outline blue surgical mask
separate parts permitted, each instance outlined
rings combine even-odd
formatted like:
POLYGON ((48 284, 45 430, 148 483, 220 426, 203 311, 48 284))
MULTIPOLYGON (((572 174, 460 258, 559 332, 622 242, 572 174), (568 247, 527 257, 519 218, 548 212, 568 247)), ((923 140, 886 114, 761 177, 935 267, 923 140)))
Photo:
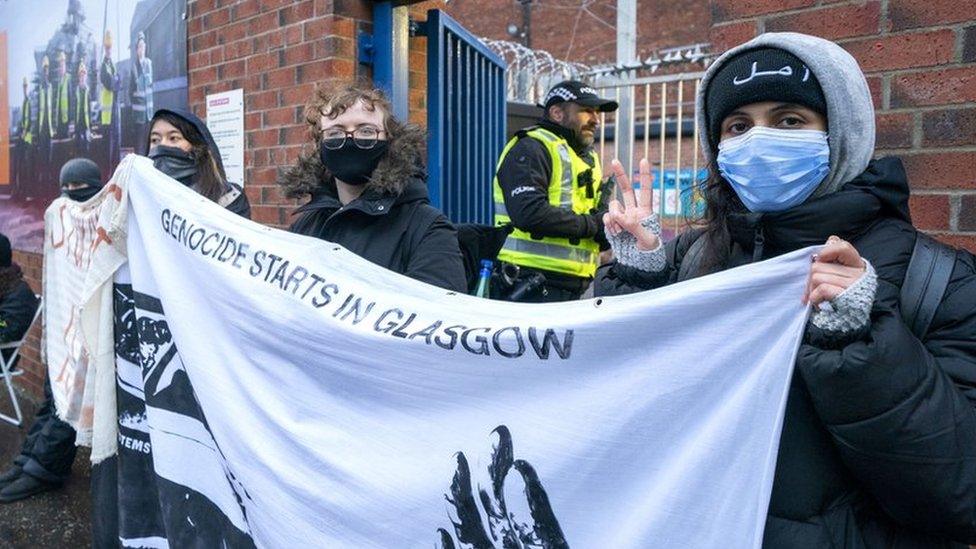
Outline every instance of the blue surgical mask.
POLYGON ((728 181, 745 206, 752 212, 773 212, 786 210, 804 202, 826 177, 829 171, 829 149, 826 132, 814 130, 786 130, 757 126, 742 135, 722 141, 719 145, 718 164, 721 175, 728 181))

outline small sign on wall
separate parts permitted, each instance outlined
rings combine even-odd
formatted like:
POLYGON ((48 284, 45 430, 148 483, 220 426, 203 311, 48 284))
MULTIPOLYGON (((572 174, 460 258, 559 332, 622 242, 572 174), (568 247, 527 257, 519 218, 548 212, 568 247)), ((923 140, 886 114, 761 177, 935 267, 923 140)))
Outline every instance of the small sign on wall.
POLYGON ((228 181, 244 186, 244 111, 243 88, 206 96, 206 123, 220 151, 223 163, 228 181))

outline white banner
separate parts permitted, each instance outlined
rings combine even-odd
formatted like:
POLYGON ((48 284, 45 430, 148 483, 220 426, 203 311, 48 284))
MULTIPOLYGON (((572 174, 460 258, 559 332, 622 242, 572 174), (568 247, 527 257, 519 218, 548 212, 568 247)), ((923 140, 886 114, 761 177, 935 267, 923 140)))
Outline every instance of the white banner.
POLYGON ((809 250, 658 290, 624 297, 545 305, 503 303, 450 293, 380 268, 333 244, 268 228, 235 216, 155 171, 147 159, 128 157, 114 181, 128 190, 128 269, 131 318, 115 320, 139 338, 119 350, 119 396, 132 399, 132 415, 120 399, 119 498, 140 481, 160 505, 128 510, 149 515, 120 521, 120 538, 148 546, 183 545, 192 540, 264 547, 508 547, 503 540, 518 539, 524 548, 760 547, 792 366, 808 314, 801 300, 809 267, 809 250), (155 479, 135 479, 128 473, 136 453, 153 465, 155 479))
MULTIPOLYGON (((44 297, 42 357, 46 364, 58 416, 76 430, 76 444, 91 446, 94 418, 95 384, 94 377, 99 360, 103 369, 111 366, 114 356, 111 331, 102 335, 104 341, 87 341, 82 330, 82 315, 111 321, 112 302, 110 293, 102 282, 108 280, 124 255, 124 241, 116 240, 105 231, 112 224, 111 215, 124 215, 125 211, 119 208, 122 198, 121 188, 109 183, 99 195, 84 203, 79 203, 64 197, 54 200, 45 213, 45 230, 42 291, 44 297), (92 268, 92 259, 98 254, 103 269, 92 268), (108 270, 108 276, 99 273, 108 270)), ((99 449, 103 455, 115 443, 110 439, 102 442, 99 449)))

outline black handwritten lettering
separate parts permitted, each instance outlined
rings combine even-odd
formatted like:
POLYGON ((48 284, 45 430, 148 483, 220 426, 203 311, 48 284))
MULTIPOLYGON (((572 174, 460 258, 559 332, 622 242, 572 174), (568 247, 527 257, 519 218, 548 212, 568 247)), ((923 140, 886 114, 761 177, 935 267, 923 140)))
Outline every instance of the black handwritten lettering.
POLYGON ((431 340, 437 329, 442 325, 442 321, 438 320, 429 326, 409 336, 407 340, 412 340, 419 336, 424 336, 426 345, 431 345, 431 340))
POLYGON ((416 319, 416 313, 411 313, 407 320, 393 331, 392 335, 399 338, 406 338, 409 334, 404 330, 416 319))
POLYGON ((558 356, 563 359, 567 359, 571 353, 574 334, 574 330, 565 330, 562 344, 558 339, 553 329, 546 329, 543 340, 540 343, 536 327, 529 327, 528 332, 529 340, 534 350, 540 359, 545 360, 549 359, 550 347, 555 350, 558 356))
POLYGON ((477 347, 471 346, 469 342, 469 335, 476 331, 482 331, 486 334, 490 332, 491 328, 472 328, 463 332, 461 339, 462 346, 468 351, 477 355, 490 355, 488 338, 484 335, 476 335, 474 338, 475 343, 477 343, 477 347))
POLYGON ((435 344, 444 349, 449 350, 453 350, 457 342, 458 336, 458 330, 464 330, 467 328, 462 325, 457 325, 453 326, 450 326, 444 329, 444 334, 449 336, 451 338, 446 342, 442 341, 441 335, 435 338, 435 344))
POLYGON ((493 346, 496 352, 502 356, 509 359, 521 357, 524 354, 526 347, 519 327, 505 327, 495 332, 492 338, 493 346), (507 331, 512 331, 514 339, 517 344, 517 350, 513 352, 505 350, 502 346, 502 335, 507 331))

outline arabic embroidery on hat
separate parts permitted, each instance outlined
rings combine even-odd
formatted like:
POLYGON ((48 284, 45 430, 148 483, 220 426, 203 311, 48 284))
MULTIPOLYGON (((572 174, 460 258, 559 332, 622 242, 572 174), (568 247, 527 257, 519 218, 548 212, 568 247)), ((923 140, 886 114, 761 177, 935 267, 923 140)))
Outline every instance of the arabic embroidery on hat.
MULTIPOLYGON (((745 84, 757 77, 766 76, 783 76, 788 77, 793 75, 793 69, 791 66, 787 65, 777 70, 765 71, 757 71, 758 62, 754 61, 751 66, 751 72, 747 77, 743 78, 736 76, 733 80, 733 84, 737 86, 745 84)), ((809 78, 810 70, 804 65, 804 75, 801 81, 806 82, 809 78)))

